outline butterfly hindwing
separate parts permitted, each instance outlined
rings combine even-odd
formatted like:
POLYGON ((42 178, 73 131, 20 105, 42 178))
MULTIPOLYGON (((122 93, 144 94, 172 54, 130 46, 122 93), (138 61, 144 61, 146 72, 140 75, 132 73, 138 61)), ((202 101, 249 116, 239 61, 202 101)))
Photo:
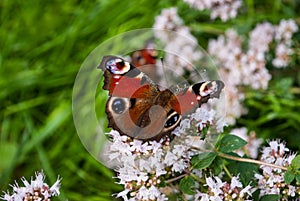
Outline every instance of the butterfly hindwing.
POLYGON ((218 80, 213 80, 215 81, 208 81, 197 83, 193 85, 189 86, 186 86, 182 89, 180 91, 174 92, 176 95, 176 101, 172 101, 172 107, 179 113, 183 115, 187 114, 194 111, 195 109, 196 108, 201 106, 201 104, 206 103, 209 99, 214 98, 219 98, 221 91, 224 87, 224 83, 223 82, 218 80))

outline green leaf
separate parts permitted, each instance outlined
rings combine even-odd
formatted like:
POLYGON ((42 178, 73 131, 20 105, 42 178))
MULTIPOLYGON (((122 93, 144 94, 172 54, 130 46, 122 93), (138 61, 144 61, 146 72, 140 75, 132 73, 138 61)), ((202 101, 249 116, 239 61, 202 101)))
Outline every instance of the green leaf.
POLYGON ((296 175, 296 177, 295 177, 297 182, 300 183, 300 175, 298 175, 300 174, 296 175))
POLYGON ((219 151, 223 152, 224 153, 228 153, 232 151, 236 150, 246 145, 247 143, 246 141, 235 135, 225 135, 221 140, 219 147, 219 151))
POLYGON ((293 83, 293 78, 289 77, 284 77, 286 78, 282 78, 276 81, 275 86, 278 94, 279 94, 285 97, 291 98, 292 93, 291 95, 290 90, 290 89, 293 83))
POLYGON ((256 190, 252 193, 252 197, 254 201, 258 201, 260 197, 259 194, 260 194, 260 190, 256 190))
POLYGON ((294 173, 299 174, 300 174, 300 155, 298 155, 292 160, 291 167, 294 172, 294 173))
POLYGON ((215 152, 208 152, 204 153, 201 153, 197 155, 196 155, 192 158, 191 163, 194 169, 203 169, 208 167, 214 160, 217 155, 215 152))
POLYGON ((295 177, 295 173, 294 175, 291 171, 287 171, 284 175, 284 179, 285 183, 290 184, 294 179, 295 177))
POLYGON ((249 163, 244 163, 242 162, 237 164, 238 171, 240 175, 240 179, 241 181, 245 186, 248 185, 251 180, 253 180, 254 175, 258 170, 258 169, 257 165, 249 163))
POLYGON ((223 166, 222 168, 223 161, 220 157, 216 157, 212 164, 210 166, 214 175, 218 175, 221 173, 223 166))
POLYGON ((190 176, 188 176, 184 177, 184 178, 180 180, 179 186, 181 191, 186 194, 190 195, 194 195, 195 193, 193 189, 195 184, 195 183, 194 179, 190 176))
POLYGON ((260 201, 278 201, 281 197, 281 195, 271 194, 273 195, 266 195, 261 198, 260 201))

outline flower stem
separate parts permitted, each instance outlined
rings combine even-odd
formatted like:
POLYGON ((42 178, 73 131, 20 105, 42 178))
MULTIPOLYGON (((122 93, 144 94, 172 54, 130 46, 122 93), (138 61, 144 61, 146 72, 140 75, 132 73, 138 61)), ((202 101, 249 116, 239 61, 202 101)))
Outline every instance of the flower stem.
POLYGON ((230 172, 226 166, 226 165, 223 164, 223 168, 226 173, 229 177, 231 180, 232 176, 230 172))
POLYGON ((166 184, 171 183, 180 179, 190 174, 187 173, 179 176, 165 181, 166 184))
POLYGON ((217 152, 217 154, 221 157, 228 159, 242 162, 258 164, 280 169, 287 171, 287 168, 282 166, 277 165, 268 163, 261 161, 256 160, 247 158, 243 158, 229 155, 224 153, 217 152))
POLYGON ((197 181, 200 183, 201 183, 205 184, 205 180, 200 178, 194 174, 193 173, 189 174, 197 181))

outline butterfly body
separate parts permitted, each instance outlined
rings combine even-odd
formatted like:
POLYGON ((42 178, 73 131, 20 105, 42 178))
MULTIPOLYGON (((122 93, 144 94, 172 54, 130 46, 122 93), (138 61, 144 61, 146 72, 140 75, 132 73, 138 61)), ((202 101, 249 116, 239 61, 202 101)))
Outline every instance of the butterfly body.
POLYGON ((193 111, 203 103, 207 102, 209 98, 218 97, 224 85, 222 81, 211 81, 203 82, 190 86, 186 84, 180 87, 172 87, 168 89, 160 90, 159 86, 150 79, 147 75, 131 64, 119 57, 113 56, 104 56, 99 67, 104 71, 104 82, 103 89, 108 90, 110 98, 108 100, 106 106, 106 111, 109 122, 108 126, 116 130, 121 134, 142 140, 158 140, 165 136, 170 136, 171 132, 178 126, 183 116, 193 111))

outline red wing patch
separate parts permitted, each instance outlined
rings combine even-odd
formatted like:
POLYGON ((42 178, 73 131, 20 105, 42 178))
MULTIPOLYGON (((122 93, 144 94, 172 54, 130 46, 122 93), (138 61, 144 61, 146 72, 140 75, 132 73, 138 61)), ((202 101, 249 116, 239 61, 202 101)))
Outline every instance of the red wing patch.
POLYGON ((136 67, 142 66, 145 65, 154 64, 156 63, 157 55, 157 51, 153 49, 144 49, 137 51, 132 54, 132 64, 136 67))
POLYGON ((132 78, 125 76, 119 76, 113 75, 111 81, 109 84, 109 92, 110 96, 126 97, 131 98, 148 98, 147 94, 156 92, 156 89, 153 87, 148 83, 141 83, 141 79, 137 78, 132 78))
POLYGON ((158 87, 149 77, 139 70, 132 65, 120 58, 115 56, 105 56, 100 64, 100 68, 104 70, 104 84, 103 89, 108 90, 110 96, 114 96, 132 98, 150 98, 157 94, 159 91, 158 87))
POLYGON ((224 83, 221 81, 217 80, 215 81, 208 81, 195 84, 191 86, 186 90, 178 92, 176 95, 177 101, 172 100, 174 101, 171 102, 172 108, 180 114, 187 114, 190 112, 194 111, 195 108, 201 106, 201 104, 205 103, 211 98, 219 98, 220 93, 223 88, 224 88, 224 83))
POLYGON ((198 104, 197 95, 192 92, 194 91, 188 90, 185 92, 180 92, 180 93, 176 95, 176 100, 173 100, 171 103, 172 107, 177 113, 182 114, 186 114, 194 110, 195 108, 201 106, 198 104))
POLYGON ((148 41, 143 49, 133 52, 132 56, 131 57, 131 63, 136 67, 142 66, 145 65, 151 65, 156 64, 156 60, 158 56, 158 53, 155 47, 155 45, 152 40, 148 41))

